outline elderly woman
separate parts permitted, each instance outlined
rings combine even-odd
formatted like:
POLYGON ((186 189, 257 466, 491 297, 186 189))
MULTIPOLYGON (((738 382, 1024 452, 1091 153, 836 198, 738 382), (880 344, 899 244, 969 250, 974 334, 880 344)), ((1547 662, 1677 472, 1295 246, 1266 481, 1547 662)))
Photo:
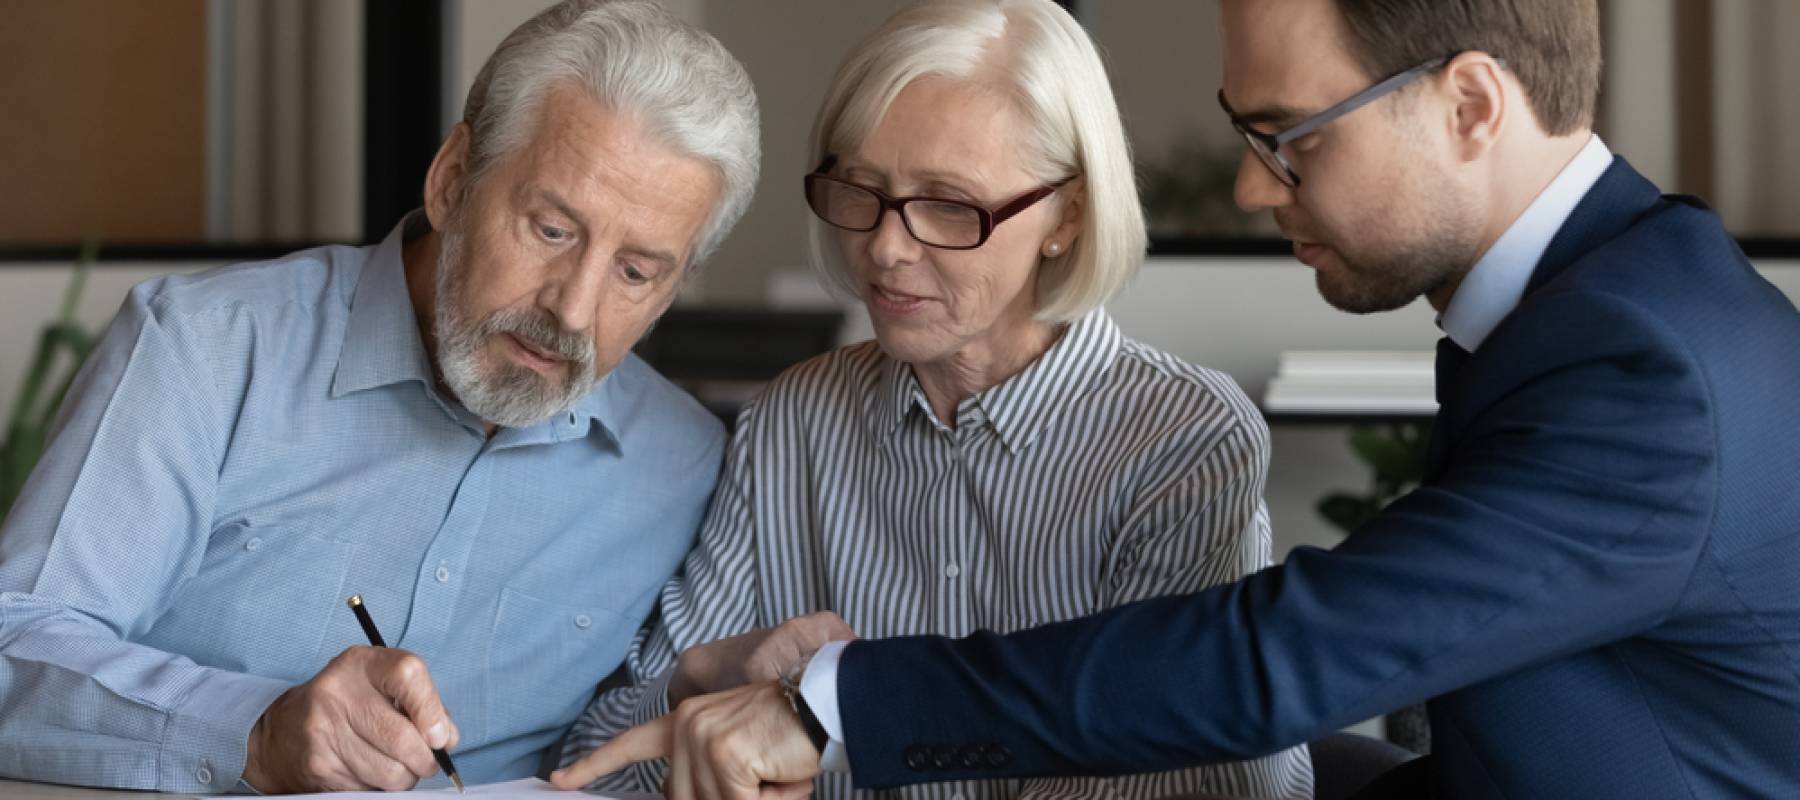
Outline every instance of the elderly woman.
MULTIPOLYGON (((606 690, 577 724, 564 761, 689 695, 773 676, 828 638, 1008 631, 1077 617, 1130 601, 1226 583, 1269 564, 1270 538, 1262 495, 1268 436, 1256 410, 1230 379, 1125 338, 1101 306, 1127 282, 1144 254, 1145 235, 1125 137, 1101 61, 1081 27, 1050 0, 928 0, 899 12, 850 52, 818 116, 813 135, 814 172, 804 177, 816 259, 828 280, 866 305, 877 337, 792 367, 744 409, 698 545, 662 598, 660 621, 640 639, 633 663, 636 686, 606 690)), ((949 784, 901 789, 897 796, 965 800, 1056 795, 1155 797, 1182 794, 1310 798, 1312 769, 1303 748, 1249 762, 1124 778, 949 784)), ((600 785, 615 789, 656 789, 663 779, 653 763, 623 770, 600 785)), ((847 777, 828 774, 816 787, 823 798, 848 798, 847 777)))

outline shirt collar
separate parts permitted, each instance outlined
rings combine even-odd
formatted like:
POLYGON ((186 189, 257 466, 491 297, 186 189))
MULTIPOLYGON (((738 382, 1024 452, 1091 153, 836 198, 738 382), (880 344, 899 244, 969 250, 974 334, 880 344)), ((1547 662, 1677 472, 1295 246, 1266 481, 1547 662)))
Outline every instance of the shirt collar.
MULTIPOLYGON (((429 222, 421 209, 409 213, 371 252, 357 282, 332 387, 333 398, 369 389, 410 381, 419 381, 429 392, 436 393, 436 378, 424 348, 406 281, 402 253, 403 245, 430 231, 429 222)), ((616 447, 621 440, 616 417, 624 404, 620 393, 630 393, 634 380, 618 376, 633 356, 627 355, 626 360, 604 377, 571 408, 508 437, 519 437, 519 443, 563 441, 588 435, 591 423, 598 423, 616 447)), ((446 405, 461 407, 446 397, 446 405)))
POLYGON ((356 284, 333 382, 332 398, 413 379, 431 387, 434 375, 426 355, 405 278, 402 254, 403 244, 429 231, 429 223, 420 210, 407 215, 369 254, 356 284))
POLYGON ((540 424, 554 426, 553 434, 556 442, 586 436, 596 424, 616 448, 622 448, 623 433, 619 426, 620 417, 630 405, 629 399, 632 394, 645 392, 648 387, 643 386, 642 373, 650 368, 638 362, 635 354, 627 352, 619 364, 598 379, 590 391, 567 410, 540 424))
MULTIPOLYGON (((1095 309, 1068 327, 1044 354, 1017 375, 959 403, 959 419, 965 418, 964 409, 978 408, 1013 455, 1030 446, 1071 403, 1086 393, 1114 362, 1123 341, 1121 332, 1103 309, 1095 309)), ((869 418, 872 432, 878 438, 890 437, 910 412, 929 410, 929 403, 917 381, 910 364, 885 357, 878 382, 870 397, 869 418)))
POLYGON ((1475 352, 1503 319, 1517 307, 1537 265, 1556 234, 1613 161, 1611 152, 1596 134, 1477 262, 1460 284, 1440 320, 1441 327, 1452 341, 1470 353, 1475 352))
MULTIPOLYGON (((597 382, 594 388, 571 407, 524 429, 502 429, 496 436, 498 446, 519 446, 558 443, 587 437, 597 428, 604 437, 605 443, 616 451, 623 453, 622 434, 615 422, 625 405, 622 395, 633 391, 629 387, 635 385, 642 389, 636 382, 620 377, 619 373, 628 368, 625 361, 597 382)), ((627 353, 627 362, 634 357, 627 353)))

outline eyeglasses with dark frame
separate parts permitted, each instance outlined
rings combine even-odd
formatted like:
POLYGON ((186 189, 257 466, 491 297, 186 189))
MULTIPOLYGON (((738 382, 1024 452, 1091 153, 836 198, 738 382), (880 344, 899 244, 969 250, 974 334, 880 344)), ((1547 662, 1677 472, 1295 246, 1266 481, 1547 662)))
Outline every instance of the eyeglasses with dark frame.
POLYGON ((1244 137, 1251 150, 1274 175, 1290 188, 1298 188, 1302 179, 1280 151, 1280 147, 1316 131, 1335 120, 1405 86, 1419 77, 1441 68, 1450 62, 1455 56, 1445 56, 1424 63, 1391 76, 1303 121, 1278 133, 1270 134, 1252 129, 1226 101, 1223 89, 1219 91, 1218 100, 1237 132, 1244 137))
POLYGON ((824 222, 844 230, 867 232, 876 229, 889 209, 898 212, 905 228, 914 239, 928 246, 950 250, 967 250, 979 248, 988 240, 994 228, 1051 195, 1072 179, 1036 188, 992 208, 961 200, 925 196, 891 197, 878 189, 828 175, 838 159, 830 155, 811 173, 804 177, 805 193, 810 210, 824 222))

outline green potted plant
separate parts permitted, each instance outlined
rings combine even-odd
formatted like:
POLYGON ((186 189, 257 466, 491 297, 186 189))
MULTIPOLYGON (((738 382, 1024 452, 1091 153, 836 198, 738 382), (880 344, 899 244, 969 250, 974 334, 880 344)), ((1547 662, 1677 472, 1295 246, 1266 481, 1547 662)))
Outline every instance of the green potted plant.
POLYGON ((1416 487, 1422 478, 1428 442, 1428 424, 1415 422, 1394 422, 1379 426, 1353 426, 1348 438, 1351 449, 1371 471, 1371 485, 1363 493, 1335 492, 1318 501, 1317 510, 1322 516, 1347 535, 1353 533, 1394 500, 1416 487))
POLYGON ((83 291, 90 267, 98 252, 98 244, 91 239, 83 244, 58 316, 43 329, 13 405, 4 438, 0 440, 0 520, 10 510, 47 443, 50 428, 63 399, 80 367, 94 347, 95 339, 75 320, 76 307, 83 291))

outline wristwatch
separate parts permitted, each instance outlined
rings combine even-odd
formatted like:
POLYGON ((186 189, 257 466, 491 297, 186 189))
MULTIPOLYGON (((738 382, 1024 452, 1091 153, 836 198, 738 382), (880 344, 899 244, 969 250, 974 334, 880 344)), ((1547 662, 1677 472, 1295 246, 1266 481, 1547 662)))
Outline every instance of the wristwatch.
POLYGON ((779 679, 779 684, 791 708, 801 723, 807 735, 819 753, 823 753, 829 741, 829 737, 823 726, 806 702, 800 689, 801 681, 806 665, 810 660, 810 654, 805 658, 801 659, 794 668, 783 672, 779 679))

